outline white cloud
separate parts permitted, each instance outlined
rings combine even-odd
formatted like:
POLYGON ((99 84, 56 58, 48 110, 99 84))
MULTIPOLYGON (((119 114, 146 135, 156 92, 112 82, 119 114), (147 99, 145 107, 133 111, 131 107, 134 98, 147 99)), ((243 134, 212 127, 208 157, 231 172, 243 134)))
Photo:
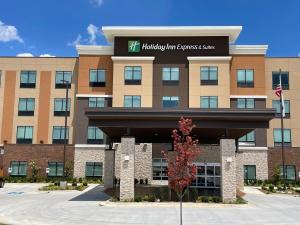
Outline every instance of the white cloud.
POLYGON ((75 40, 71 42, 67 42, 69 43, 66 45, 70 46, 75 47, 75 46, 80 44, 82 40, 82 36, 79 34, 75 40))
POLYGON ((299 52, 298 57, 300 57, 300 53, 299 52))
POLYGON ((100 7, 104 2, 104 0, 90 0, 90 4, 91 4, 96 7, 100 7))
POLYGON ((4 24, 1 20, 0 23, 0 42, 18 41, 18 42, 22 43, 24 42, 22 38, 19 36, 17 28, 15 26, 9 25, 4 24))
POLYGON ((20 53, 15 56, 19 57, 34 57, 33 54, 29 53, 20 53))
POLYGON ((56 57, 56 56, 49 54, 42 54, 38 57, 56 57))
POLYGON ((88 28, 87 26, 87 31, 89 35, 89 44, 94 45, 96 45, 96 38, 98 34, 99 36, 100 31, 99 33, 99 28, 96 26, 92 24, 89 24, 88 28))

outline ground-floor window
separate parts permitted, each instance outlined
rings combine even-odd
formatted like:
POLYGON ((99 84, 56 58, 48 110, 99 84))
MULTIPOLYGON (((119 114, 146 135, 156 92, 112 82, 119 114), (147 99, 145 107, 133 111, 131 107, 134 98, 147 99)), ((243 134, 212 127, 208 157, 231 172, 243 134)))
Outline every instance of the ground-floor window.
POLYGON ((152 160, 153 176, 153 180, 168 180, 167 170, 168 164, 166 160, 167 159, 159 158, 155 158, 152 160))
POLYGON ((256 180, 256 166, 254 165, 244 165, 244 179, 245 181, 249 181, 256 180))
POLYGON ((218 163, 196 163, 197 169, 196 179, 192 182, 191 187, 208 188, 219 188, 220 186, 220 181, 221 177, 220 172, 220 164, 218 163))
POLYGON ((27 162, 19 161, 12 161, 10 166, 11 170, 11 171, 10 175, 13 176, 26 176, 27 174, 27 162))
POLYGON ((102 178, 103 174, 103 166, 102 162, 86 162, 86 169, 85 173, 86 177, 95 177, 102 178))
POLYGON ((48 176, 51 177, 58 177, 63 176, 63 163, 57 162, 49 162, 48 165, 49 171, 48 176))
POLYGON ((295 165, 285 165, 285 167, 281 166, 280 167, 280 177, 282 178, 286 178, 288 180, 296 180, 296 169, 295 165), (285 176, 282 175, 285 173, 285 176), (285 169, 285 170, 282 169, 286 168, 285 169))

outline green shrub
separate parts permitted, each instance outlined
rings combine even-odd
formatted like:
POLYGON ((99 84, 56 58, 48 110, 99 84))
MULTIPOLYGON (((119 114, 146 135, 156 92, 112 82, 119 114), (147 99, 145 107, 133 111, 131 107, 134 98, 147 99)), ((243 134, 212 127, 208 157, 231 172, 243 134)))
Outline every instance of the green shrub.
POLYGON ((272 184, 271 183, 268 187, 268 190, 272 192, 276 191, 274 190, 275 186, 272 184))
POLYGON ((156 199, 154 195, 145 195, 142 199, 143 201, 150 202, 155 202, 155 198, 156 199))
POLYGON ((86 187, 87 185, 88 187, 88 183, 85 181, 81 184, 86 187))
POLYGON ((134 201, 137 202, 141 202, 142 201, 142 197, 140 196, 136 197, 135 197, 134 201))

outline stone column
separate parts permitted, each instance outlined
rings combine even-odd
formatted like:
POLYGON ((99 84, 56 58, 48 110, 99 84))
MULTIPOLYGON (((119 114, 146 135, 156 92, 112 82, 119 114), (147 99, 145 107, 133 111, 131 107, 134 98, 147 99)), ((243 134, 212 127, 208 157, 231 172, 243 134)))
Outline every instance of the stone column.
POLYGON ((224 203, 228 203, 232 202, 236 200, 236 162, 235 153, 236 149, 235 144, 235 140, 233 139, 221 139, 220 142, 220 153, 221 161, 220 159, 221 167, 221 194, 222 200, 224 203))
POLYGON ((134 168, 135 160, 134 162, 135 156, 135 138, 133 137, 122 137, 121 140, 121 156, 120 165, 121 163, 120 170, 120 200, 123 201, 129 201, 134 199, 134 168))
POLYGON ((111 188, 113 187, 114 177, 114 151, 116 150, 105 150, 105 154, 104 169, 104 180, 103 178, 104 183, 104 187, 107 188, 111 188))

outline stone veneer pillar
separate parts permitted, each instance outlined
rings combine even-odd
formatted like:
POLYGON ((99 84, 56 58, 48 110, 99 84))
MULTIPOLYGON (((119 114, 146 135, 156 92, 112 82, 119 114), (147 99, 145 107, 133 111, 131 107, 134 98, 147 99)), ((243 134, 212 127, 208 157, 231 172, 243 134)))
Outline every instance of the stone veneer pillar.
POLYGON ((114 176, 113 172, 114 168, 114 151, 116 150, 105 150, 105 161, 104 166, 105 164, 104 173, 104 180, 103 178, 104 183, 104 187, 107 188, 112 188, 113 186, 114 179, 113 175, 114 176))
POLYGON ((120 176, 120 200, 123 201, 129 201, 134 199, 134 175, 135 153, 135 138, 133 137, 122 137, 121 140, 121 145, 120 176))
POLYGON ((228 203, 232 202, 236 200, 236 160, 235 153, 236 149, 235 144, 235 140, 233 139, 221 139, 220 142, 220 153, 221 161, 220 159, 221 167, 221 194, 222 200, 224 203, 228 203))

